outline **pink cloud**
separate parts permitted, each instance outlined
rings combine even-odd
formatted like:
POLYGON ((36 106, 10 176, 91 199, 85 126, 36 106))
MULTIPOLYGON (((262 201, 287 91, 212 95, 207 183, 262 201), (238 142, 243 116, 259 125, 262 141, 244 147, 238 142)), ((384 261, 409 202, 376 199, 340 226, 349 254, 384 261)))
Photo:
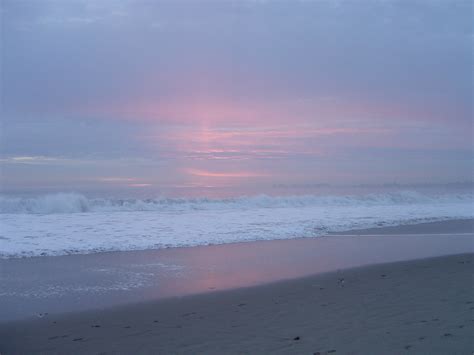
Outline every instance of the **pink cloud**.
POLYGON ((256 172, 245 171, 231 172, 222 172, 208 171, 195 169, 189 168, 191 169, 185 169, 185 172, 190 175, 201 177, 222 178, 241 178, 256 177, 260 177, 267 176, 267 174, 256 172))

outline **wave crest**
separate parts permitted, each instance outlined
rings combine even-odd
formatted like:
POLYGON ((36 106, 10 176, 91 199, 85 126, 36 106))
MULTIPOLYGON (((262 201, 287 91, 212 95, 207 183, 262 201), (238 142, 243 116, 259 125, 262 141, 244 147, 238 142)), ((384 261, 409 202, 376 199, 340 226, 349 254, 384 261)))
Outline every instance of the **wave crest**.
POLYGON ((251 208, 274 208, 316 206, 361 206, 442 203, 456 203, 463 202, 472 203, 474 199, 471 193, 428 195, 413 191, 396 192, 362 195, 328 196, 305 195, 295 196, 275 196, 261 195, 222 199, 198 198, 161 198, 139 199, 121 199, 89 198, 77 193, 60 193, 28 198, 22 197, 16 197, 0 196, 0 213, 27 214, 81 213, 90 212, 150 211, 183 210, 246 209, 251 208))

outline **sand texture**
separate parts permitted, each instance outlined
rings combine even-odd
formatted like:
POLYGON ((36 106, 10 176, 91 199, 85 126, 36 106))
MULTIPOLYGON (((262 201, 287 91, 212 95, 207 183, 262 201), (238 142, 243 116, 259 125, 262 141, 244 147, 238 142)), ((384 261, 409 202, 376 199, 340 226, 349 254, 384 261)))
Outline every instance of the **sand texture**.
POLYGON ((0 327, 1 354, 237 354, 241 353, 256 354, 405 354, 471 354, 474 350, 474 301, 473 272, 474 254, 460 255, 378 265, 346 270, 262 286, 166 300, 106 310, 59 316, 46 316, 40 319, 4 324, 0 327))

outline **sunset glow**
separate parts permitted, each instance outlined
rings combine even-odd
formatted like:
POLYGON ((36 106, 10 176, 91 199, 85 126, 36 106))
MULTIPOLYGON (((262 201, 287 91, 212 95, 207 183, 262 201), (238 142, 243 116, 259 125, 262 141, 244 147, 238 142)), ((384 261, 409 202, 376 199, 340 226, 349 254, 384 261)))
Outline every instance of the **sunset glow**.
POLYGON ((82 0, 75 0, 64 5, 50 0, 31 6, 31 12, 21 10, 31 2, 4 1, 4 88, 2 163, 5 189, 15 191, 27 185, 48 189, 59 181, 58 189, 98 190, 102 188, 157 188, 188 186, 258 186, 264 190, 275 184, 322 184, 445 183, 471 181, 472 167, 472 82, 466 73, 472 70, 472 47, 469 12, 438 2, 411 9, 411 18, 405 17, 408 4, 371 2, 361 6, 348 1, 341 7, 330 1, 304 2, 277 2, 239 1, 219 6, 205 1, 194 4, 161 2, 132 5, 126 0, 95 7, 82 6, 82 0))
POLYGON ((192 169, 188 169, 186 172, 191 175, 193 175, 201 177, 224 178, 241 178, 258 177, 265 176, 265 174, 258 173, 252 172, 228 172, 230 173, 215 172, 205 171, 192 169))

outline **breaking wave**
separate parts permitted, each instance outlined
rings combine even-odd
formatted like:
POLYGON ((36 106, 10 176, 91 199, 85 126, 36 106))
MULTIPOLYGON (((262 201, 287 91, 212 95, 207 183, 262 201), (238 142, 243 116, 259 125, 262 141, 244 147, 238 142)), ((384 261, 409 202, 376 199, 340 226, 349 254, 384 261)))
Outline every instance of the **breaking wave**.
POLYGON ((304 195, 298 196, 276 196, 260 195, 221 199, 201 198, 161 198, 139 199, 122 199, 88 198, 81 194, 75 193, 60 193, 28 198, 24 197, 18 197, 0 196, 0 213, 7 214, 44 214, 69 213, 139 211, 164 211, 234 209, 268 208, 318 206, 364 206, 418 204, 469 203, 474 202, 474 194, 468 193, 430 195, 412 191, 397 192, 361 195, 331 196, 304 195))

